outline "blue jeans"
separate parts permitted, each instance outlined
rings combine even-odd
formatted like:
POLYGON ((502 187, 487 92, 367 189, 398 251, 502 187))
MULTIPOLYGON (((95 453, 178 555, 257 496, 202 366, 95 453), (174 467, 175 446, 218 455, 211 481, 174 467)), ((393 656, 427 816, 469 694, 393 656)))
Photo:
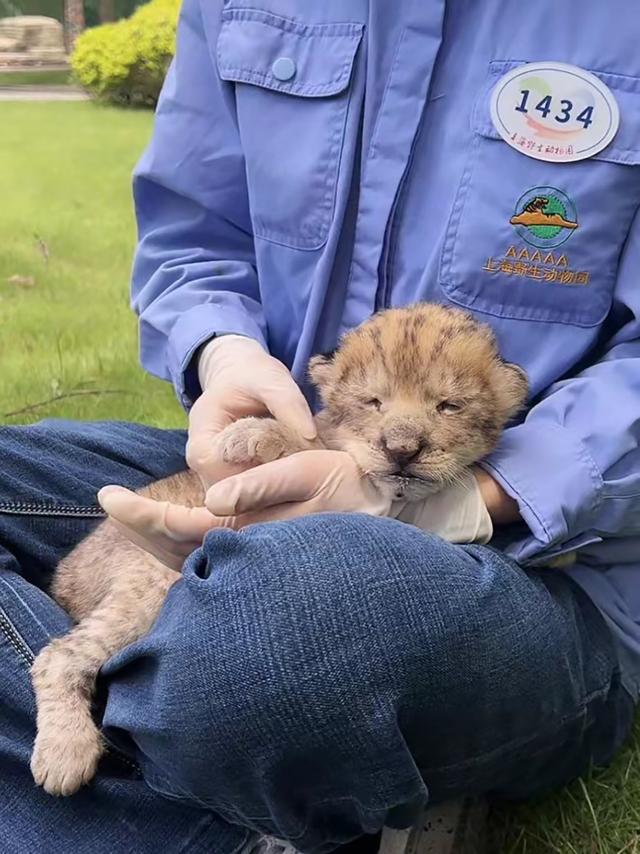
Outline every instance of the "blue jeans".
POLYGON ((97 524, 96 489, 113 481, 135 487, 183 468, 184 434, 132 425, 44 422, 29 428, 0 428, 0 838, 6 852, 184 852, 234 854, 244 845, 248 827, 289 839, 302 851, 319 854, 384 824, 407 826, 424 803, 472 792, 510 799, 528 798, 564 784, 594 764, 606 764, 629 733, 634 704, 621 685, 614 644, 604 620, 586 595, 558 570, 524 570, 493 548, 453 546, 401 523, 357 515, 322 515, 235 532, 214 531, 191 557, 150 634, 112 659, 103 670, 96 709, 112 748, 93 785, 67 800, 52 799, 33 785, 28 766, 35 714, 28 669, 39 648, 69 627, 69 617, 43 592, 58 560, 97 524))

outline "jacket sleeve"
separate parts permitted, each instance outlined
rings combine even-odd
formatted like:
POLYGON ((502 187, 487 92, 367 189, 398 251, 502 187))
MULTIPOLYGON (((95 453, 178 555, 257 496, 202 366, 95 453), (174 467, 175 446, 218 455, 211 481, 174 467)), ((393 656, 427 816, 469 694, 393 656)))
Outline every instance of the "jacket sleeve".
POLYGON ((637 217, 622 257, 612 307, 605 327, 611 330, 605 345, 594 355, 592 363, 573 377, 556 383, 530 411, 524 423, 507 430, 495 454, 483 465, 517 501, 529 531, 508 549, 521 563, 568 550, 608 537, 640 535, 640 278, 640 222, 637 217))
MULTIPOLYGON (((187 407, 199 392, 193 356, 200 344, 217 334, 233 333, 251 336, 265 346, 265 329, 256 274, 244 161, 235 119, 233 90, 221 81, 214 65, 217 32, 205 31, 199 0, 185 0, 178 27, 177 50, 160 97, 152 139, 134 173, 134 196, 139 240, 135 256, 132 280, 132 304, 140 319, 141 365, 155 375, 172 381, 183 404, 187 407)), ((220 15, 208 14, 208 21, 218 20, 220 15)))

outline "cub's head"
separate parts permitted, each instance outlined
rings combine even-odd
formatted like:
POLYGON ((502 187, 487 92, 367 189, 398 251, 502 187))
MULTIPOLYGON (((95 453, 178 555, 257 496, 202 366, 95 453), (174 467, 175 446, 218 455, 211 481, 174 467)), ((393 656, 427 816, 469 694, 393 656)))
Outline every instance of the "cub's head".
POLYGON ((310 375, 321 395, 333 445, 351 453, 365 472, 396 496, 414 500, 455 481, 466 468, 490 452, 494 447, 505 424, 522 407, 527 395, 527 379, 522 369, 501 360, 493 332, 464 311, 424 303, 407 308, 386 310, 345 335, 334 355, 314 357, 310 364, 310 375))

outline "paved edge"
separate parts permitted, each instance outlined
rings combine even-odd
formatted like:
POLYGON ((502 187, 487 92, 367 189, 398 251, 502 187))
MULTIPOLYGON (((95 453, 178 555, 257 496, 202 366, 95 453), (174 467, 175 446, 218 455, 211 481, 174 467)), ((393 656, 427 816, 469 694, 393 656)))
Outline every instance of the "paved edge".
POLYGON ((380 845, 379 854, 485 854, 486 848, 488 806, 487 801, 469 798, 464 800, 452 801, 439 805, 425 808, 412 828, 402 831, 397 831, 385 828, 380 845))
POLYGON ((90 96, 81 88, 71 85, 45 85, 20 84, 14 85, 0 86, 0 100, 7 101, 83 101, 90 100, 90 96))

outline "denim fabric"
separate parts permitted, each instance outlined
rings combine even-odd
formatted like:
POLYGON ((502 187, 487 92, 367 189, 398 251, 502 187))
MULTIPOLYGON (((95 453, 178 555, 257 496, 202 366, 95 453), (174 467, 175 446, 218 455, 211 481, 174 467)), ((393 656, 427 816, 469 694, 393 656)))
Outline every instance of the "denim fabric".
POLYGON ((382 824, 407 825, 424 802, 477 791, 512 799, 540 794, 611 758, 630 728, 634 703, 621 685, 615 648, 608 625, 582 590, 559 570, 524 570, 500 552, 487 547, 454 547, 399 522, 356 515, 326 515, 212 534, 188 562, 151 633, 115 657, 103 670, 100 713, 113 749, 92 786, 68 800, 51 799, 32 784, 27 763, 34 730, 34 710, 27 665, 47 639, 66 630, 69 618, 41 591, 57 560, 96 523, 95 490, 111 480, 135 486, 183 467, 184 434, 121 424, 76 425, 50 421, 32 428, 0 428, 0 823, 3 850, 10 852, 206 852, 233 854, 245 842, 247 826, 288 839, 307 854, 321 854, 382 824))
POLYGON ((0 428, 0 850, 5 854, 119 854, 124 851, 140 854, 236 854, 244 844, 247 832, 192 804, 172 804, 152 791, 145 783, 135 763, 111 750, 94 784, 69 799, 52 798, 34 785, 29 768, 30 753, 35 731, 35 709, 28 670, 35 656, 51 637, 64 633, 70 626, 69 618, 43 591, 57 561, 94 526, 101 514, 94 497, 99 486, 115 481, 136 487, 183 467, 184 434, 113 423, 77 425, 61 422, 47 422, 28 428, 0 428))

